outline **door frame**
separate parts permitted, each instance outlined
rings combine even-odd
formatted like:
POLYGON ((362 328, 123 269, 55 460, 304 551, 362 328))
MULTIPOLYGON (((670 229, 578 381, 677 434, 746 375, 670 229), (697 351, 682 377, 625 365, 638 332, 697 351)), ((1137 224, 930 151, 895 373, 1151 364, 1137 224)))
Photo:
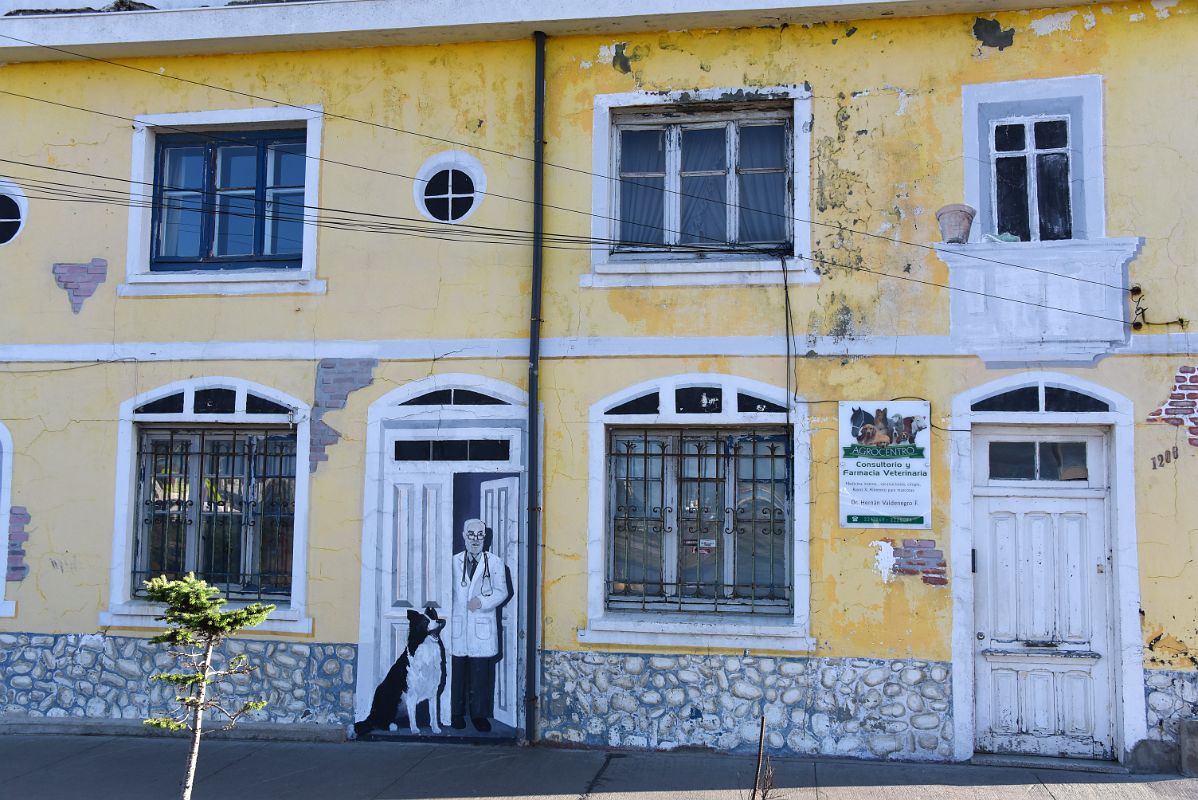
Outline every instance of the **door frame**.
POLYGON ((1112 723, 1114 751, 1120 763, 1126 760, 1132 748, 1147 736, 1142 637, 1139 618, 1140 592, 1135 508, 1134 409, 1131 401, 1103 386, 1062 373, 1033 371, 1011 375, 959 393, 953 398, 950 431, 951 560, 953 620, 952 629, 952 663, 954 738, 954 760, 967 761, 974 755, 976 687, 974 669, 975 596, 972 563, 974 510, 973 505, 974 470, 972 450, 975 426, 1022 425, 1061 428, 1079 426, 1104 428, 1109 432, 1107 455, 1110 478, 1107 521, 1112 557, 1110 624, 1111 675, 1114 692, 1112 723), (1016 388, 1047 385, 1074 390, 1104 400, 1112 409, 1107 413, 1038 412, 974 412, 970 406, 979 400, 1016 388))
MULTIPOLYGON (((431 437, 459 428, 489 428, 518 429, 523 438, 520 463, 504 470, 521 476, 520 509, 527 511, 530 488, 527 484, 527 453, 523 445, 527 440, 527 393, 508 383, 478 375, 464 374, 444 374, 413 381, 389 392, 370 405, 368 414, 362 520, 360 609, 354 707, 355 718, 361 719, 368 710, 380 676, 372 672, 381 644, 376 637, 384 584, 380 579, 386 566, 381 561, 381 536, 386 532, 381 523, 386 510, 388 442, 395 430, 424 430, 431 437), (505 405, 442 406, 438 405, 402 405, 406 401, 431 392, 445 389, 466 389, 489 395, 504 401, 505 405)), ((519 574, 512 576, 520 609, 526 609, 528 600, 528 553, 521 552, 519 574)), ((516 684, 522 695, 527 667, 523 646, 517 648, 516 684)), ((526 703, 521 703, 517 736, 523 739, 527 730, 526 703)), ((527 544, 527 513, 521 515, 521 547, 527 544)), ((536 636, 539 649, 541 631, 521 631, 522 636, 536 636)), ((468 462, 460 462, 460 471, 471 472, 468 462)))

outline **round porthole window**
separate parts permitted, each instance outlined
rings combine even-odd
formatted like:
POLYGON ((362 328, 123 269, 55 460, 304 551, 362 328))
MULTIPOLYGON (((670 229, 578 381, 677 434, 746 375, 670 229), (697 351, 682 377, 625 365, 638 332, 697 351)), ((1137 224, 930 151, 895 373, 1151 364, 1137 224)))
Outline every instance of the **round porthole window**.
POLYGON ((459 223, 473 213, 481 202, 485 189, 485 174, 479 161, 468 154, 457 151, 451 151, 429 158, 417 173, 414 189, 416 204, 422 215, 433 221, 445 223, 459 223))
POLYGON ((17 186, 6 181, 0 180, 0 245, 5 245, 18 235, 23 227, 27 214, 27 201, 23 193, 17 186))

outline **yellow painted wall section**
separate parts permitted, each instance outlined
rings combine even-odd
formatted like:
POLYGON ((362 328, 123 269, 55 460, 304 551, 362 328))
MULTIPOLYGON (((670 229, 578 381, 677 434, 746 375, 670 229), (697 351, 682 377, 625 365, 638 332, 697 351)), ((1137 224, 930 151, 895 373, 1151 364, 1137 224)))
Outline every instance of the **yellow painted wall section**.
MULTIPOLYGON (((1192 66, 1198 23, 1194 2, 1093 6, 996 15, 1015 41, 1001 52, 973 38, 973 16, 877 20, 807 26, 552 39, 549 45, 548 159, 584 172, 548 169, 549 230, 589 236, 592 100, 598 93, 809 84, 813 93, 812 200, 814 256, 824 261, 821 283, 791 289, 799 334, 948 334, 948 293, 923 282, 946 283, 948 269, 923 246, 938 241, 933 212, 962 196, 961 84, 1098 73, 1105 76, 1107 235, 1145 238, 1130 277, 1143 286, 1153 319, 1194 316, 1198 287, 1187 272, 1198 245, 1198 183, 1191 167, 1198 87, 1193 75, 1165 78, 1161 65, 1192 66)), ((321 230, 316 274, 330 285, 324 296, 117 299, 114 288, 124 276, 126 211, 123 207, 55 202, 28 188, 32 215, 22 236, 0 252, 7 305, 24 313, 0 315, 0 340, 7 343, 296 339, 519 338, 527 332, 528 247, 321 230), (75 317, 50 272, 51 263, 108 258, 110 277, 75 317)), ((311 400, 315 364, 261 362, 204 363, 14 366, 0 381, 0 413, 14 437, 13 501, 32 513, 28 579, 7 585, 19 617, 0 621, 3 630, 91 631, 108 598, 116 407, 137 392, 190 376, 232 374, 311 400)), ((137 61, 137 66, 171 73, 515 155, 531 156, 531 41, 137 61)), ((1144 630, 1150 666, 1192 668, 1197 643, 1198 501, 1193 492, 1198 458, 1183 429, 1142 422, 1165 399, 1181 358, 1113 357, 1074 373, 1132 397, 1136 410, 1136 485, 1144 630), (1176 444, 1182 457, 1154 471, 1148 458, 1176 444)), ((949 658, 950 590, 901 579, 882 585, 868 542, 896 532, 840 530, 836 522, 835 404, 813 405, 812 626, 820 655, 949 658)), ((784 386, 783 359, 714 358, 557 360, 545 364, 545 647, 576 649, 575 629, 585 624, 586 416, 591 402, 641 380, 685 372, 725 372, 784 386)), ((318 641, 356 640, 366 407, 390 388, 435 371, 476 372, 524 385, 523 360, 382 363, 372 386, 350 395, 348 407, 325 417, 344 437, 312 479, 310 604, 318 641)), ((591 264, 585 248, 547 253, 546 336, 781 335, 784 297, 779 286, 600 290, 579 287, 591 264)), ((321 155, 368 168, 322 165, 321 205, 415 218, 409 179, 425 158, 453 144, 328 118, 321 155)), ((92 64, 0 66, 4 89, 125 116, 261 105, 215 90, 92 64)), ((794 384, 811 401, 924 396, 943 427, 952 395, 1007 374, 972 359, 799 359, 794 384)), ((130 175, 130 123, 0 94, 6 142, 14 160, 120 177, 130 175)), ((478 151, 492 192, 470 224, 528 230, 531 164, 522 159, 478 151)), ((933 438, 935 516, 932 537, 948 551, 948 442, 939 431, 933 438)), ((6 174, 64 180, 20 165, 6 165, 6 174)))

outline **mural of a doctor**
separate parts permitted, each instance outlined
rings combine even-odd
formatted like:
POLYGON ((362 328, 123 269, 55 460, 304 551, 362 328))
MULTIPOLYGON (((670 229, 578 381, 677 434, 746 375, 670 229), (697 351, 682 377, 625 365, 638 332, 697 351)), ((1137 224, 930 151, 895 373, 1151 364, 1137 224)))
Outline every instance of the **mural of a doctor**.
POLYGON ((494 684, 493 673, 499 649, 499 635, 496 609, 509 597, 504 562, 485 550, 486 528, 481 519, 467 519, 463 525, 462 535, 464 550, 453 555, 453 591, 450 651, 452 658, 451 724, 454 729, 464 729, 467 710, 476 731, 487 732, 491 730, 488 711, 494 684))

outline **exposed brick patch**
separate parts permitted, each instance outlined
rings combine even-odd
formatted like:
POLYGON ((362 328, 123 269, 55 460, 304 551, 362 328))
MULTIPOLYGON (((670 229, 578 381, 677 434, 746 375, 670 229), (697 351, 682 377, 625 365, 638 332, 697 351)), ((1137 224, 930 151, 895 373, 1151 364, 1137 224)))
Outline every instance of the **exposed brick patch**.
POLYGON ((26 528, 32 517, 24 506, 13 506, 10 510, 10 515, 8 531, 8 555, 6 580, 11 582, 22 581, 29 571, 24 559, 26 554, 24 546, 30 535, 26 528))
POLYGON ((1189 434, 1188 441, 1190 445, 1198 447, 1198 368, 1191 366, 1180 366, 1176 374, 1168 397, 1160 407, 1150 412, 1145 421, 1151 423, 1164 423, 1179 427, 1186 426, 1189 434))
POLYGON ((51 269, 59 287, 66 290, 74 314, 80 313, 84 300, 92 296, 99 285, 106 281, 107 273, 107 260, 100 258, 94 258, 88 263, 83 264, 73 263, 54 263, 51 269))
POLYGON ((929 539, 904 539, 900 545, 889 539, 882 539, 893 546, 894 565, 891 571, 896 575, 920 576, 925 585, 944 586, 948 583, 946 575, 946 563, 942 549, 937 548, 935 540, 929 539))
POLYGON ((321 359, 317 368, 310 439, 310 471, 315 472, 320 462, 328 460, 326 449, 340 441, 341 434, 322 420, 323 415, 330 410, 344 408, 349 394, 372 384, 374 371, 378 363, 377 359, 321 359))

